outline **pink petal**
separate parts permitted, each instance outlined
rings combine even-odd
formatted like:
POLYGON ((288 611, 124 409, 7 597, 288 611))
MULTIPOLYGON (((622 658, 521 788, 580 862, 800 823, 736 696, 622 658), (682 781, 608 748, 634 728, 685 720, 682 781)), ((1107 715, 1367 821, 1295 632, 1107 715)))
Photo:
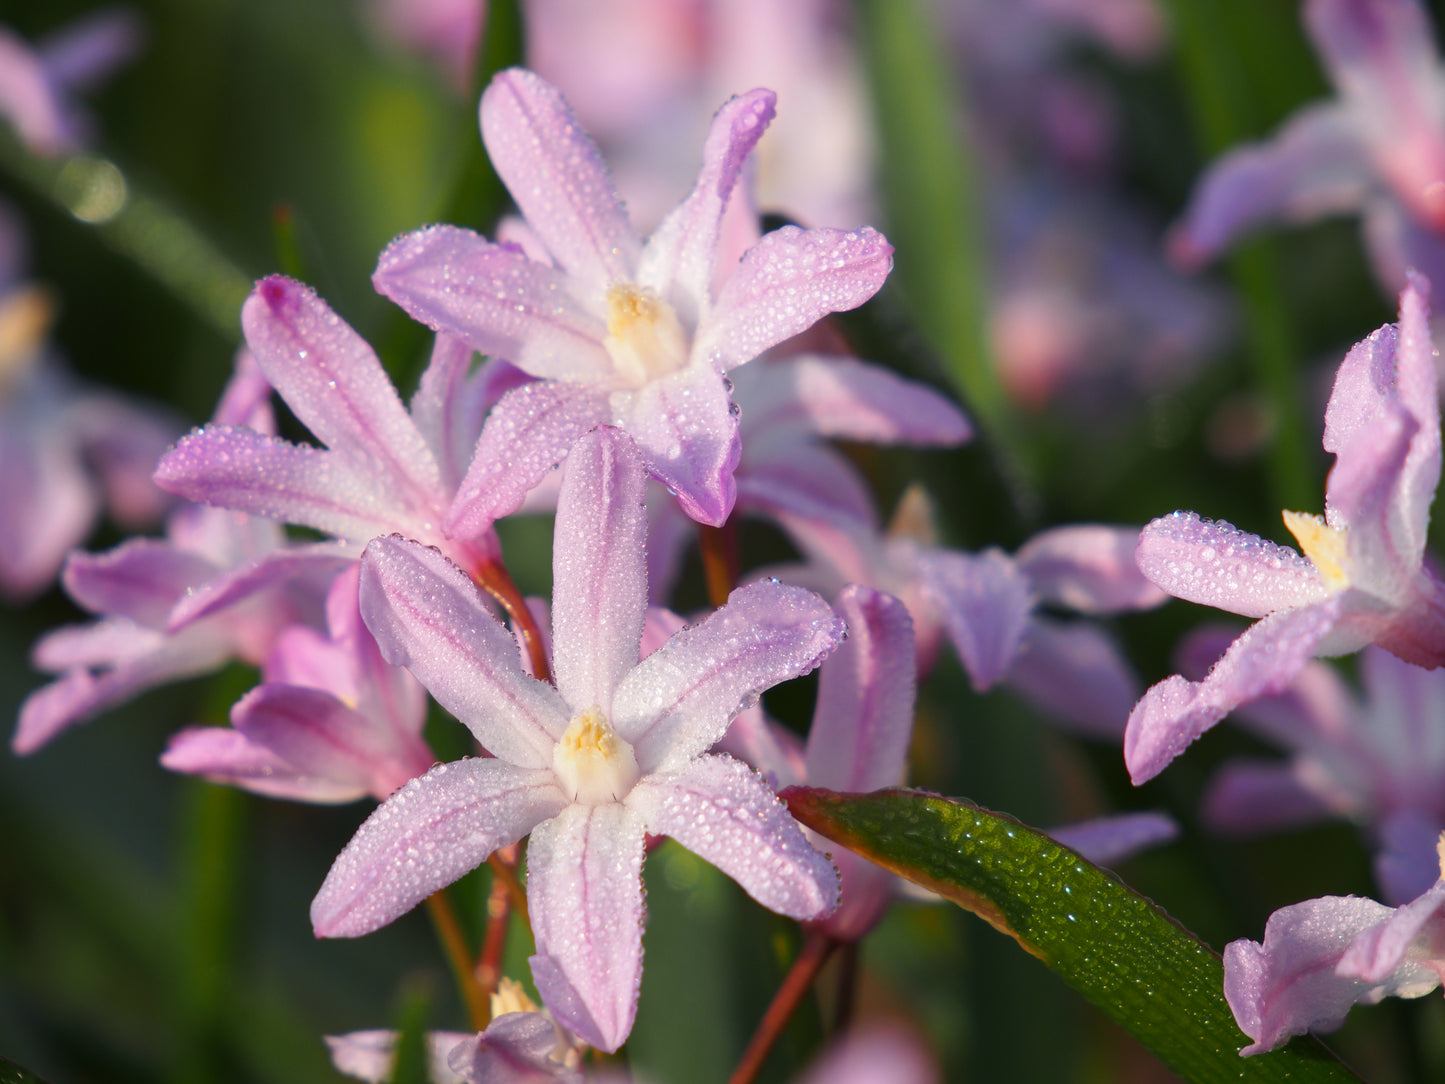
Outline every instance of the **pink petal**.
POLYGON ((744 440, 744 458, 737 471, 738 506, 752 512, 760 511, 773 515, 788 513, 795 517, 855 525, 864 530, 877 530, 877 517, 870 490, 851 461, 829 448, 802 444, 789 445, 764 461, 746 461, 750 448, 744 440))
POLYGON ((648 241, 641 255, 636 281, 659 291, 678 311, 686 324, 693 325, 709 307, 711 288, 718 259, 719 236, 725 212, 748 156, 775 115, 776 96, 771 90, 756 89, 729 99, 715 114, 703 150, 704 163, 693 191, 664 221, 648 241))
POLYGON ((625 804, 644 819, 648 833, 669 836, 735 879, 756 901, 776 912, 804 921, 820 918, 838 903, 838 876, 828 859, 809 844, 800 826, 754 770, 728 756, 703 755, 677 773, 650 774, 629 793, 625 804))
POLYGON ((996 548, 974 555, 937 549, 918 555, 925 593, 942 614, 949 635, 976 691, 985 691, 1003 678, 1018 656, 1035 601, 1028 581, 1013 561, 996 548))
POLYGON ((1141 533, 1135 560, 1144 576, 1173 596, 1250 617, 1262 617, 1272 612, 1313 603, 1325 596, 1325 588, 1314 565, 1299 553, 1240 530, 1223 521, 1209 521, 1192 512, 1177 512, 1151 521, 1141 533))
POLYGON ((533 831, 528 848, 527 896, 537 951, 530 961, 534 980, 546 1007, 559 1022, 588 1043, 610 1054, 628 1038, 635 1016, 642 966, 643 893, 641 875, 645 823, 642 815, 624 804, 611 803, 598 806, 571 806, 533 831))
POLYGON ((697 522, 721 527, 731 512, 737 495, 734 473, 741 452, 737 424, 722 377, 706 365, 693 365, 647 384, 623 400, 623 392, 613 396, 617 423, 635 439, 649 472, 673 492, 684 511, 697 522))
POLYGON ((1297 766, 1290 762, 1237 759, 1226 763, 1211 779, 1201 800, 1201 818, 1211 831, 1233 835, 1249 835, 1302 827, 1338 816, 1343 811, 1333 807, 1302 778, 1297 766))
POLYGON ((380 928, 481 864, 495 849, 515 843, 540 823, 568 806, 549 770, 522 769, 495 759, 470 758, 434 767, 427 775, 414 779, 375 810, 337 858, 311 906, 312 923, 317 937, 356 937, 380 928))
POLYGON ((937 1064, 920 1041, 890 1021, 850 1031, 811 1066, 798 1084, 898 1084, 935 1084, 942 1079, 937 1064))
POLYGON ((771 721, 760 705, 755 704, 739 713, 733 720, 724 735, 712 748, 712 752, 730 756, 758 770, 773 790, 802 783, 806 779, 805 753, 802 741, 793 731, 771 721))
POLYGON ((1372 984, 1384 984, 1389 988, 1379 996, 1417 997, 1429 992, 1440 985, 1441 977, 1436 969, 1441 955, 1441 936, 1445 931, 1445 880, 1437 880, 1424 894, 1398 909, 1386 920, 1359 933, 1339 961, 1335 973, 1341 977, 1356 978, 1372 984))
POLYGON ((849 585, 835 601, 835 611, 847 623, 848 637, 821 667, 817 702, 807 742, 806 778, 810 785, 851 792, 863 792, 900 784, 904 778, 916 693, 916 656, 912 621, 904 604, 893 596, 857 585, 849 585))
POLYGON ((520 767, 550 770, 555 744, 568 724, 569 711, 554 688, 524 673, 515 641, 491 613, 474 583, 439 551, 396 536, 373 540, 363 556, 360 593, 361 612, 388 663, 407 667, 439 703, 465 724, 488 752, 520 767))
POLYGON ((51 156, 77 149, 78 135, 68 112, 67 105, 56 92, 40 59, 24 41, 7 29, 0 28, 0 116, 12 123, 25 146, 37 154, 51 156))
POLYGON ((483 142, 493 165, 529 224, 558 263, 600 302, 609 283, 633 281, 640 246, 600 154, 557 89, 530 71, 514 68, 497 74, 482 96, 480 113, 483 142))
POLYGON ((767 349, 803 331, 828 314, 854 309, 878 291, 892 266, 892 248, 880 234, 869 228, 849 232, 827 229, 805 230, 789 225, 768 234, 746 253, 736 270, 726 279, 709 320, 699 327, 693 353, 723 372, 753 359, 767 349))
POLYGON ((347 567, 355 567, 357 560, 351 547, 343 543, 315 543, 297 545, 269 552, 236 568, 213 576, 179 598, 169 616, 167 631, 177 632, 193 623, 256 598, 262 592, 273 589, 284 590, 292 603, 301 603, 300 610, 309 609, 308 602, 322 598, 328 584, 347 567))
POLYGON ((578 711, 594 706, 609 711, 618 682, 637 664, 647 601, 645 545, 647 525, 645 499, 646 476, 633 442, 619 430, 603 427, 583 436, 569 456, 558 502, 553 548, 553 624, 555 684, 567 704, 578 711))
POLYGON ((381 255, 372 280, 375 289, 425 325, 464 340, 480 353, 507 359, 535 377, 583 382, 605 380, 613 367, 602 344, 606 331, 603 320, 594 313, 604 311, 600 295, 594 310, 570 292, 572 284, 564 272, 531 260, 513 248, 493 244, 471 231, 441 224, 398 237, 381 255))
POLYGON ((105 553, 95 555, 75 550, 68 559, 63 577, 65 589, 77 603, 94 613, 127 618, 152 628, 164 628, 172 608, 187 592, 215 575, 217 568, 204 558, 178 550, 166 542, 138 538, 132 539, 105 553))
POLYGON ((159 762, 169 770, 203 777, 277 799, 323 804, 350 802, 365 796, 371 791, 367 779, 359 777, 344 778, 333 774, 310 775, 264 746, 253 742, 240 732, 229 727, 206 726, 187 728, 173 735, 159 762))
MULTIPOLYGON (((325 1036, 334 1067, 342 1074, 374 1084, 384 1084, 392 1079, 394 1068, 395 1048, 399 1033, 391 1030, 370 1030, 349 1033, 341 1036, 325 1036)), ((467 1078, 449 1069, 449 1057, 456 1048, 478 1037, 473 1033, 430 1031, 425 1036, 428 1059, 428 1079, 434 1084, 467 1084, 467 1078)), ((555 1030, 549 1022, 548 1026, 555 1044, 555 1030)))
POLYGON ((540 381, 509 391, 490 412, 467 471, 447 516, 446 528, 451 537, 477 538, 496 521, 521 509, 528 494, 562 461, 582 434, 607 420, 605 400, 590 387, 554 381, 540 381))
POLYGON ((1335 102, 1301 108, 1270 141, 1237 147, 1213 163, 1196 186, 1184 219, 1171 236, 1171 254, 1176 262, 1194 268, 1213 259, 1243 234, 1272 222, 1302 222, 1359 208, 1375 181, 1356 114, 1335 102))
POLYGON ((358 545, 386 530, 410 525, 396 521, 385 480, 327 450, 294 444, 246 429, 212 425, 187 435, 159 462, 154 479, 161 488, 190 500, 311 527, 358 545))
POLYGON ((1170 842, 1179 836, 1179 824, 1165 813, 1142 812, 1101 817, 1050 830, 1049 835, 1096 865, 1112 865, 1140 852, 1170 842))
POLYGON ((326 446, 344 455, 354 467, 377 473, 394 498, 420 510, 426 508, 441 485, 438 465, 371 347, 307 287, 278 275, 261 280, 242 308, 242 324, 256 363, 299 420, 326 446))
POLYGON ((1108 740, 1120 739, 1133 704, 1138 700, 1140 683, 1111 636, 1103 629, 1085 622, 1063 622, 1035 616, 1029 623, 1020 652, 1005 675, 1006 684, 1045 713, 1053 721, 1085 736, 1108 740))
MULTIPOLYGON (((495 1018, 483 1033, 464 1037, 449 1050, 450 1079, 460 1084, 467 1082, 485 1082, 489 1084, 544 1084, 548 1081, 556 1081, 560 1084, 585 1084, 582 1073, 553 1058, 563 1050, 557 1026, 544 1012, 510 1012, 495 1018)), ((448 1076, 438 1076, 433 1068, 433 1080, 438 1084, 448 1084, 448 1076)), ((380 1082, 391 1078, 387 1077, 377 1078, 380 1082)))
POLYGON ((1141 532, 1135 528, 1087 524, 1055 528, 1035 535, 1014 556, 1041 601, 1087 614, 1110 614, 1150 608, 1164 603, 1168 596, 1144 577, 1134 559, 1141 532))
POLYGON ((414 423, 439 467, 441 491, 448 493, 455 492, 473 456, 486 407, 479 392, 483 382, 470 380, 474 351, 470 345, 452 336, 438 334, 428 363, 408 408, 414 423))
POLYGON ((1177 675, 1153 686, 1130 713, 1125 735, 1125 760, 1133 782, 1137 785, 1155 776, 1193 741, 1241 703, 1283 691, 1296 678, 1320 642, 1334 628, 1341 608, 1338 594, 1313 605, 1281 611, 1259 621, 1239 637, 1202 682, 1192 683, 1177 675))
POLYGON ((771 685, 813 670, 842 639, 844 626, 824 600, 806 590, 766 581, 737 588, 725 605, 696 625, 682 630, 626 674, 613 699, 613 727, 632 744, 642 772, 679 770, 720 738, 735 715, 771 685))
POLYGON ((1285 907, 1273 913, 1267 923, 1263 944, 1246 940, 1231 941, 1224 951, 1224 993, 1239 1026, 1254 1042, 1240 1051, 1246 1056, 1274 1049, 1288 1038, 1311 1030, 1332 1031, 1342 1024, 1350 1008, 1357 1002, 1375 1003, 1387 992, 1358 979, 1338 976, 1335 967, 1356 935, 1390 916, 1391 909, 1371 900, 1354 897, 1325 897, 1285 907))

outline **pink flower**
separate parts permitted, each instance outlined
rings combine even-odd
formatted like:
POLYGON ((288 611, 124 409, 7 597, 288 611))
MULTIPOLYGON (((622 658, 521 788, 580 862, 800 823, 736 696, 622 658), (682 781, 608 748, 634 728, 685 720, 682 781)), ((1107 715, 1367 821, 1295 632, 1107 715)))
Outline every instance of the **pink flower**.
POLYGON ((749 249, 714 294, 722 219, 746 161, 774 113, 774 94, 759 89, 726 102, 713 120, 696 189, 643 245, 635 233, 600 157, 557 90, 531 72, 516 69, 498 74, 482 97, 481 124, 489 155, 527 220, 534 252, 542 245, 552 262, 529 257, 517 244, 498 244, 453 226, 435 226, 404 236, 384 251, 373 279, 376 288, 425 324, 463 339, 482 353, 503 357, 539 380, 502 398, 487 421, 477 456, 494 470, 470 477, 461 493, 467 509, 450 513, 445 529, 473 533, 512 512, 581 435, 602 422, 624 429, 636 440, 649 472, 674 491, 690 517, 720 525, 732 510, 740 440, 724 374, 831 313, 855 307, 873 295, 890 269, 892 248, 874 231, 779 229, 749 249))
POLYGON ((843 625, 816 595, 770 582, 740 588, 725 606, 638 662, 646 602, 644 476, 638 454, 623 433, 605 427, 583 438, 570 455, 558 507, 554 552, 554 688, 526 674, 511 635, 491 616, 471 581, 438 551, 397 537, 374 540, 363 559, 361 609, 388 662, 407 666, 436 699, 469 727, 490 756, 441 765, 384 802, 341 853, 311 906, 318 936, 357 936, 379 928, 529 832, 527 892, 537 951, 531 962, 534 979, 552 1015, 590 1044, 612 1052, 631 1032, 641 972, 642 864, 645 835, 668 835, 720 867, 767 907, 800 919, 820 918, 837 901, 837 875, 759 777, 731 757, 705 754, 739 710, 768 686, 814 668, 842 637, 843 625))
POLYGON ((1143 574, 1172 595, 1262 619, 1237 639, 1201 683, 1176 675, 1152 687, 1131 712, 1125 738, 1125 760, 1136 784, 1153 777, 1191 742, 1241 703, 1287 689, 1311 656, 1349 653, 1373 642, 1412 664, 1433 668, 1445 663, 1445 588, 1423 562, 1430 508, 1441 469, 1439 405, 1426 301, 1429 285, 1416 276, 1401 295, 1399 327, 1386 325, 1351 350, 1340 367, 1325 417, 1324 448, 1337 456, 1326 487, 1325 518, 1287 511, 1284 518, 1305 556, 1223 523, 1204 520, 1192 512, 1178 512, 1150 523, 1142 533, 1136 557, 1143 574))

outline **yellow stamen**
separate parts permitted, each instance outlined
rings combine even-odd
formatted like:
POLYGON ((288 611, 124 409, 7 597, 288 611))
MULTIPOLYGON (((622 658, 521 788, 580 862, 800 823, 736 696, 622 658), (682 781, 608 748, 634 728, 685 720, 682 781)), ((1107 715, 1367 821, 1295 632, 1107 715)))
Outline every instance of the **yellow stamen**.
POLYGON ((604 343, 616 370, 627 385, 635 388, 683 367, 688 359, 687 337, 673 308, 652 290, 632 283, 615 283, 607 291, 607 336, 604 343))
POLYGON ((530 999, 521 983, 508 977, 502 977, 497 990, 490 998, 491 1014, 493 1019, 509 1013, 539 1011, 537 1004, 530 999))
POLYGON ((1442 833, 1437 842, 1437 855, 1441 871, 1441 877, 1445 880, 1445 832, 1442 833))
POLYGON ((1350 580, 1345 569, 1348 562, 1347 537, 1345 530, 1328 526, 1320 516, 1286 510, 1282 514, 1285 525, 1298 541, 1301 549, 1317 569, 1328 587, 1337 588, 1347 585, 1350 580))
POLYGON ((915 483, 909 485, 900 498, 887 530, 888 537, 894 539, 908 539, 925 546, 935 546, 939 543, 933 504, 923 487, 915 483))
POLYGON ((632 747, 612 729, 600 708, 592 707, 575 716, 554 749, 553 768, 560 785, 572 800, 582 804, 593 805, 622 800, 641 776, 632 747))

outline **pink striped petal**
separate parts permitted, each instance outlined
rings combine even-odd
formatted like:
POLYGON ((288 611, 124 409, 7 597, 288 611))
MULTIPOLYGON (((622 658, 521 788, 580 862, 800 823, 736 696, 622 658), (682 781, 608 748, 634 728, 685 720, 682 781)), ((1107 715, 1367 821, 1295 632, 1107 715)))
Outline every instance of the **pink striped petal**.
POLYGON ((397 238, 382 252, 372 279, 375 289, 425 325, 466 341, 480 353, 507 359, 535 377, 586 382, 604 380, 613 367, 602 342, 606 334, 604 321, 594 313, 605 311, 601 297, 593 309, 571 295, 572 282, 564 271, 531 260, 514 248, 493 244, 471 231, 439 224, 397 238))
POLYGON ((170 613, 166 628, 174 633, 198 621, 255 598, 259 593, 274 588, 284 588, 290 601, 302 612, 316 608, 317 602, 325 596, 329 584, 349 566, 354 567, 357 559, 353 548, 344 543, 316 543, 298 545, 272 551, 229 571, 214 576, 179 598, 170 613))
POLYGON ((1297 677, 1319 644, 1333 629, 1340 615, 1340 595, 1331 596, 1315 604, 1279 612, 1259 621, 1238 638, 1201 683, 1191 683, 1177 674, 1152 687, 1135 707, 1128 720, 1124 748, 1126 765, 1136 786, 1155 776, 1193 741, 1241 703, 1284 691, 1297 677))
POLYGON ((613 700, 613 727, 632 744, 642 772, 679 770, 719 739, 734 716, 766 689, 779 682, 812 671, 841 640, 845 627, 822 598, 802 589, 767 581, 737 588, 724 606, 694 626, 684 629, 630 671, 619 686, 613 700))
POLYGON ((879 233, 866 227, 852 232, 827 229, 804 230, 792 225, 768 233, 746 253, 735 271, 725 280, 710 318, 699 330, 693 353, 723 372, 753 359, 771 347, 803 331, 828 314, 854 309, 874 295, 891 269, 893 249, 879 233))
POLYGON ((853 525, 865 531, 877 531, 877 514, 869 488, 852 462, 828 447, 794 444, 761 462, 747 462, 751 447, 744 439, 742 460, 736 475, 739 506, 750 512, 760 511, 773 515, 789 513, 794 517, 853 525))
POLYGON ((625 804, 610 803, 594 807, 574 805, 533 831, 528 846, 527 897, 537 952, 530 960, 533 977, 545 1005, 559 1023, 605 1053, 615 1051, 629 1035, 635 1015, 642 968, 643 889, 641 879, 645 818, 625 804))
POLYGON ((607 420, 605 399, 588 386, 541 380, 507 392, 490 412, 465 476, 446 518, 446 528, 451 537, 477 538, 496 521, 521 509, 528 494, 562 461, 582 434, 607 420))
POLYGON ((646 476, 633 441, 620 431, 605 426, 582 437, 569 456, 558 502, 553 549, 553 601, 554 679, 563 700, 577 712, 594 706, 610 712, 617 683, 638 663, 647 596, 645 545, 647 527, 645 499, 646 476))
POLYGON ((1262 617, 1277 610, 1301 606, 1320 600, 1327 592, 1314 565, 1299 553, 1240 530, 1224 521, 1209 521, 1192 512, 1181 511, 1154 520, 1143 529, 1135 556, 1139 568, 1148 579, 1175 597, 1251 617, 1262 617))
POLYGON ((976 691, 985 691, 1002 679, 1017 658, 1035 603, 1029 582, 1014 562, 999 550, 991 549, 975 555, 937 549, 918 554, 917 559, 927 597, 941 612, 945 626, 976 691))
POLYGON ((311 905, 311 920, 317 937, 359 937, 395 920, 431 894, 476 868, 496 849, 515 843, 540 823, 568 806, 550 772, 519 768, 496 759, 470 758, 434 767, 427 775, 414 779, 375 810, 337 858, 311 905))
POLYGON ((600 154, 557 89, 530 71, 514 68, 497 74, 482 96, 480 112, 482 137, 493 165, 528 223, 560 266, 596 296, 583 299, 600 303, 609 283, 632 281, 641 247, 600 154))
POLYGON ((160 759, 161 765, 172 771, 200 776, 272 798, 320 804, 346 803, 364 797, 371 791, 368 779, 360 775, 308 774, 264 746, 251 741, 242 733, 229 727, 206 726, 187 728, 173 735, 160 759))
POLYGON ((68 558, 62 579, 66 591, 78 604, 94 613, 127 618, 151 628, 164 628, 172 608, 191 588, 203 584, 217 572, 216 566, 202 557, 179 550, 167 543, 150 539, 132 539, 101 555, 75 551, 68 558))
POLYGON ((771 90, 756 89, 730 99, 715 113, 703 150, 703 166, 692 194, 671 212, 648 240, 642 253, 636 279, 639 284, 656 289, 678 311, 684 323, 692 327, 709 306, 723 218, 745 162, 775 114, 776 96, 771 90))
POLYGON ((1149 608, 1164 603, 1168 596, 1144 577, 1134 559, 1141 532, 1136 528, 1081 524, 1047 530, 1031 538, 1014 556, 1041 601, 1086 614, 1110 614, 1149 608))
POLYGON ((439 467, 441 491, 455 493, 472 459, 486 409, 483 381, 471 379, 471 367, 474 351, 468 343, 449 335, 438 334, 427 366, 409 405, 409 414, 439 467))
POLYGON ((838 876, 829 860, 808 842, 801 827, 754 770, 728 756, 703 755, 679 772, 649 775, 627 796, 626 805, 642 817, 650 834, 669 836, 733 878, 750 896, 769 909, 802 921, 819 919, 833 909, 838 899, 838 876))
POLYGON ((248 344, 262 372, 297 417, 324 445, 345 456, 354 467, 380 474, 393 499, 423 510, 440 487, 439 467, 372 348, 309 288, 278 275, 261 280, 242 308, 242 323, 248 344))
POLYGON ((554 688, 525 674, 514 639, 491 614, 474 583, 439 551, 393 535, 372 541, 362 559, 360 610, 388 663, 407 667, 439 703, 465 724, 488 752, 520 767, 550 770, 555 744, 566 728, 570 713, 554 688))
POLYGON ((817 703, 807 742, 806 777, 809 785, 851 792, 865 792, 903 783, 916 693, 916 655, 912 621, 905 605, 891 595, 851 584, 838 596, 834 608, 847 624, 848 637, 821 667, 817 703))

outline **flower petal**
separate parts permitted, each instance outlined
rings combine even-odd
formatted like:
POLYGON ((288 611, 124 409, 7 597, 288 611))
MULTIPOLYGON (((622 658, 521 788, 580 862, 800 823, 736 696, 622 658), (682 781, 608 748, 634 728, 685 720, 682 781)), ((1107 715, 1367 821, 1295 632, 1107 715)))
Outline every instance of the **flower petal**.
POLYGON ((369 780, 360 777, 344 778, 339 775, 309 775, 264 746, 251 741, 242 733, 229 726, 187 727, 171 737, 159 762, 169 770, 200 776, 273 798, 322 804, 350 802, 370 794, 369 780))
POLYGON ((152 628, 164 628, 172 608, 188 589, 204 583, 216 573, 216 567, 202 557, 179 550, 167 543, 152 539, 136 538, 104 553, 96 554, 74 551, 67 560, 63 576, 64 588, 78 604, 94 613, 127 618, 152 628))
POLYGON ((556 88, 530 71, 514 67, 496 75, 481 97, 480 117, 482 136, 491 162, 530 226, 536 232, 558 264, 600 300, 609 283, 632 281, 641 247, 596 146, 556 88))
MULTIPOLYGON (((385 1084, 393 1078, 398 1032, 378 1029, 354 1032, 339 1036, 325 1036, 334 1067, 342 1074, 374 1084, 385 1084)), ((451 1070, 448 1061, 450 1054, 459 1046, 478 1037, 473 1033, 430 1031, 425 1034, 428 1080, 435 1084, 467 1084, 468 1078, 451 1070)))
POLYGON ((573 712, 596 706, 609 713, 617 684, 637 664, 647 602, 645 473, 633 441, 620 431, 605 426, 582 437, 569 456, 559 498, 554 532, 552 617, 555 685, 573 712))
POLYGON ((1013 560, 995 548, 975 555, 943 550, 920 551, 917 556, 925 593, 942 614, 949 635, 976 691, 985 691, 1003 678, 1019 654, 1035 603, 1030 584, 1013 560))
POLYGON ((1212 832, 1233 835, 1247 835, 1298 828, 1338 816, 1340 812, 1308 785, 1295 763, 1240 758, 1226 762, 1210 781, 1201 800, 1200 818, 1212 832))
POLYGON ((1317 601, 1326 594, 1316 567, 1299 553, 1243 531, 1224 521, 1209 521, 1192 512, 1181 511, 1154 520, 1143 529, 1135 556, 1139 568, 1148 579, 1175 597, 1255 618, 1317 601))
POLYGON ((904 603, 890 595, 857 585, 850 585, 839 595, 834 608, 847 624, 848 637, 821 667, 817 702, 807 741, 806 777, 809 785, 851 792, 870 791, 903 783, 915 701, 917 664, 912 621, 904 603))
POLYGON ((613 393, 614 423, 627 430, 637 443, 649 472, 674 493, 684 511, 697 522, 721 527, 731 512, 736 499, 734 473, 740 454, 738 427, 722 377, 706 365, 693 365, 647 384, 633 393, 613 393))
POLYGON ((610 803, 597 806, 571 806, 533 832, 528 847, 527 898, 538 953, 529 959, 536 986, 546 1006, 558 1022, 598 1049, 612 1053, 628 1038, 635 1017, 642 967, 643 892, 641 878, 645 818, 625 804, 610 803))
POLYGON ((767 234, 745 254, 736 270, 725 280, 710 319, 699 328, 693 355, 724 372, 753 359, 767 349, 803 331, 828 314, 854 309, 878 291, 892 266, 892 248, 880 234, 867 227, 852 232, 786 226, 767 234))
POLYGON ((193 623, 254 599, 261 592, 275 588, 285 590, 288 602, 301 614, 314 609, 318 611, 329 584, 347 567, 355 567, 357 559, 353 548, 346 543, 327 543, 296 545, 272 551, 229 571, 214 576, 184 594, 177 600, 166 625, 167 631, 177 632, 193 623))
POLYGON ((533 376, 582 382, 606 379, 612 366, 602 343, 607 330, 597 312, 604 311, 600 300, 595 311, 587 309, 568 291, 572 284, 563 271, 531 260, 514 248, 493 244, 471 231, 439 224, 398 237, 382 252, 372 279, 375 289, 425 325, 464 340, 480 353, 507 359, 533 376))
MULTIPOLYGON (((432 1067, 434 1084, 481 1082, 489 1084, 544 1084, 550 1080, 561 1084, 584 1084, 583 1074, 552 1057, 562 1051, 557 1024, 544 1012, 510 1012, 494 1018, 483 1033, 457 1037, 461 1040, 450 1047, 448 1061, 449 1075, 438 1075, 432 1067)), ((391 1079, 388 1075, 378 1078, 378 1082, 391 1079)))
POLYGON ((414 423, 439 467, 441 491, 448 493, 455 492, 473 456, 486 408, 484 380, 471 380, 471 363, 475 352, 471 345, 453 336, 438 333, 428 362, 409 405, 409 411, 414 423))
POLYGON ((804 444, 792 444, 762 462, 746 460, 750 449, 744 440, 743 458, 736 475, 739 507, 751 512, 761 511, 771 515, 789 514, 793 517, 854 525, 866 531, 877 531, 877 515, 870 490, 853 464, 831 448, 804 444))
POLYGON ((607 420, 605 400, 589 387, 555 381, 537 381, 509 391, 492 409, 483 428, 468 469, 446 518, 446 531, 457 538, 476 538, 496 521, 521 509, 528 494, 562 461, 582 434, 607 420))
POLYGON ((1166 814, 1146 811, 1101 817, 1050 830, 1049 835, 1096 865, 1111 865, 1142 851, 1174 840, 1180 834, 1180 825, 1166 814))
POLYGON ((1164 603, 1168 596, 1142 575, 1134 558, 1141 534, 1137 528, 1082 524, 1048 530, 1032 537, 1014 557, 1042 602, 1089 614, 1109 614, 1149 608, 1164 603))
POLYGON ((833 909, 838 899, 838 876, 829 860, 808 842, 801 827, 754 770, 728 756, 703 755, 677 773, 653 774, 643 779, 628 796, 625 804, 643 817, 649 834, 669 836, 730 876, 763 906, 802 921, 818 919, 833 909))
POLYGON ((407 667, 439 703, 470 728, 483 747, 493 755, 521 767, 550 769, 555 743, 567 725, 569 712, 554 688, 524 673, 515 641, 490 612, 472 581, 439 551, 396 536, 374 540, 363 555, 360 594, 361 613, 388 663, 407 667))
POLYGON ((639 260, 637 283, 657 289, 691 327, 709 307, 723 217, 748 156, 775 115, 776 95, 771 90, 756 89, 734 97, 720 107, 714 117, 703 149, 703 165, 692 194, 670 213, 647 242, 639 260))
POLYGON ((549 772, 520 768, 492 758, 469 758, 436 767, 409 783, 372 812, 336 860, 311 906, 311 918, 317 937, 352 937, 364 935, 393 921, 431 894, 476 868, 496 849, 516 842, 543 821, 566 808, 567 802, 549 772))
POLYGON ((1003 678, 1007 685, 1066 728, 1092 738, 1119 740, 1132 707, 1138 699, 1140 683, 1112 637, 1103 629, 1084 621, 1064 622, 1036 616, 1030 620, 1020 652, 1003 678))
POLYGON ((1309 606, 1279 612, 1261 620, 1239 637, 1202 682, 1192 683, 1177 675, 1153 686, 1130 713, 1125 735, 1125 762, 1136 786, 1157 774, 1188 745, 1241 703, 1284 691, 1300 673, 1315 649, 1336 625, 1340 610, 1340 596, 1335 595, 1309 606))
POLYGON ((779 682, 813 670, 842 639, 845 627, 822 598, 803 589, 766 581, 737 588, 725 605, 694 626, 683 629, 629 672, 614 695, 613 726, 633 747, 642 771, 677 771, 722 736, 732 718, 766 689, 779 682))

